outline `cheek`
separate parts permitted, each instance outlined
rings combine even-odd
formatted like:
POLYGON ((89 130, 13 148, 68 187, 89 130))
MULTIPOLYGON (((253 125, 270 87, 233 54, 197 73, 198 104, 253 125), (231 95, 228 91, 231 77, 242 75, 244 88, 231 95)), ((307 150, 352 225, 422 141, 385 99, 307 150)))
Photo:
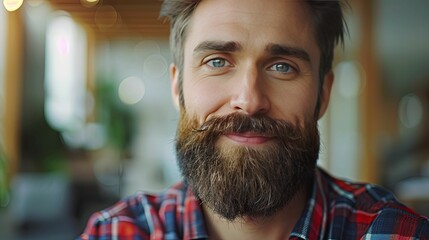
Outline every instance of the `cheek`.
POLYGON ((308 119, 313 117, 317 102, 317 96, 318 92, 316 87, 311 86, 299 85, 301 86, 292 87, 284 89, 278 88, 274 90, 278 93, 272 95, 272 104, 274 108, 272 110, 274 117, 279 118, 287 119, 291 120, 295 122, 301 122, 305 119, 308 119), (277 114, 281 114, 281 116, 277 116, 277 114))
POLYGON ((301 112, 307 121, 308 120, 313 119, 315 113, 318 100, 318 92, 317 88, 306 88, 308 89, 303 89, 301 93, 297 98, 299 98, 299 101, 295 101, 297 102, 297 106, 296 106, 301 112))
POLYGON ((185 103, 185 107, 188 114, 196 115, 200 121, 200 123, 204 122, 211 114, 216 112, 226 104, 228 99, 228 94, 226 90, 222 88, 222 86, 213 81, 204 81, 207 79, 199 79, 193 82, 192 79, 184 77, 183 91, 185 103))

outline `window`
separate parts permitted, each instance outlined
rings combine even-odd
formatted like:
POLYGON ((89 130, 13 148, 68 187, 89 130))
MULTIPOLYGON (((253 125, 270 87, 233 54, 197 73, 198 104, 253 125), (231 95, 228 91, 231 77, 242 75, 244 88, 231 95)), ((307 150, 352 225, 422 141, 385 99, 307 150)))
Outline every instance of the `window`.
POLYGON ((63 135, 76 135, 76 133, 82 132, 85 126, 86 114, 85 100, 86 90, 86 62, 87 46, 85 32, 67 15, 60 13, 54 16, 48 26, 46 34, 46 68, 45 91, 46 95, 45 102, 45 115, 48 122, 53 128, 59 130, 63 135))

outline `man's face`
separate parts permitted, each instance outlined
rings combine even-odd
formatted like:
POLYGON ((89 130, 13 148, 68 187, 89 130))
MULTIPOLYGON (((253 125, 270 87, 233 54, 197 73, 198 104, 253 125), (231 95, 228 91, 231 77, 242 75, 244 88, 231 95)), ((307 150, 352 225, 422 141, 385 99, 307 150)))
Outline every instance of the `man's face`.
MULTIPOLYGON (((320 52, 317 46, 309 13, 302 1, 266 0, 203 0, 196 9, 187 30, 187 36, 184 47, 183 88, 184 106, 181 106, 181 120, 178 133, 178 147, 179 164, 186 179, 191 182, 200 198, 218 213, 230 219, 244 215, 268 215, 286 203, 309 177, 314 169, 318 147, 317 118, 321 116, 326 108, 329 95, 331 79, 327 79, 323 88, 320 113, 315 115, 319 89, 318 78, 320 52), (264 213, 261 206, 258 212, 252 210, 251 204, 266 194, 265 190, 277 181, 279 186, 268 193, 270 199, 279 192, 288 192, 277 197, 286 199, 268 212, 264 213), (243 195, 243 199, 227 196, 244 188, 251 196, 243 195), (238 205, 246 199, 252 199, 236 209, 222 211, 222 205, 238 205)), ((179 69, 172 68, 174 100, 179 103, 178 83, 179 69)))

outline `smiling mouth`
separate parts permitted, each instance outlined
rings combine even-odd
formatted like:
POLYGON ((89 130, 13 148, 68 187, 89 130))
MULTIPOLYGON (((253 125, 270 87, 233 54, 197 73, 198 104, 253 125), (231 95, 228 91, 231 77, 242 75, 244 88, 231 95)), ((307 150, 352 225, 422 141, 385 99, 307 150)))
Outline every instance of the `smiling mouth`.
POLYGON ((276 137, 271 136, 267 136, 260 133, 244 132, 246 133, 226 133, 224 136, 236 143, 246 145, 260 145, 265 143, 274 139, 276 137))

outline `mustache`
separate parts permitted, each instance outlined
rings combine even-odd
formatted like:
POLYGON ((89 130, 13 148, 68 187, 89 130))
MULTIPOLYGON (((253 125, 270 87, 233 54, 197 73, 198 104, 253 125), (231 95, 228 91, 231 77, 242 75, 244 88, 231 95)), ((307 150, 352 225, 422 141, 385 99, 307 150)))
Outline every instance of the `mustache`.
POLYGON ((299 126, 296 126, 290 122, 285 120, 279 120, 273 119, 265 115, 261 115, 249 116, 244 114, 238 113, 234 113, 224 116, 220 116, 214 117, 210 119, 205 122, 199 127, 192 130, 196 133, 200 133, 209 132, 215 135, 219 135, 232 132, 237 133, 253 132, 254 133, 263 134, 275 137, 283 137, 288 136, 290 140, 292 140, 300 138, 302 130, 299 126))

